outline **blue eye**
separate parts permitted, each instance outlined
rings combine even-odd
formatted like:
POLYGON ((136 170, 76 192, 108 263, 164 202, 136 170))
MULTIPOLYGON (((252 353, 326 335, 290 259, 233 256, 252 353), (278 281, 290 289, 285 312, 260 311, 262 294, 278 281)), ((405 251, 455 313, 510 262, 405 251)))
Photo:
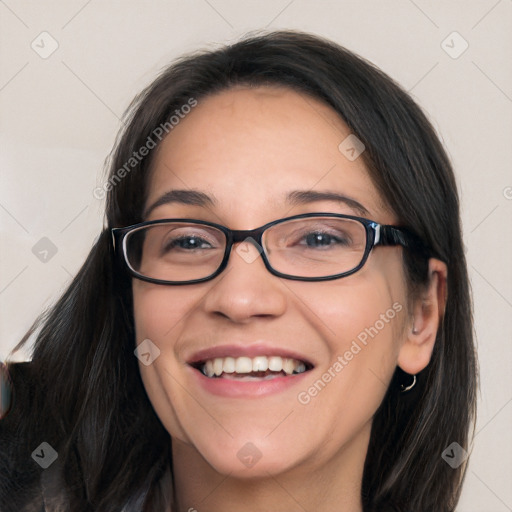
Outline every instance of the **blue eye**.
POLYGON ((313 232, 308 234, 304 238, 306 239, 308 246, 319 247, 327 247, 331 245, 349 245, 347 238, 340 238, 331 234, 327 233, 317 232, 313 232))
POLYGON ((212 246, 209 242, 202 238, 197 236, 180 236, 182 237, 172 239, 165 243, 163 248, 163 252, 168 252, 176 247, 180 249, 188 250, 201 249, 205 249, 212 246), (204 245, 207 244, 207 246, 204 245))

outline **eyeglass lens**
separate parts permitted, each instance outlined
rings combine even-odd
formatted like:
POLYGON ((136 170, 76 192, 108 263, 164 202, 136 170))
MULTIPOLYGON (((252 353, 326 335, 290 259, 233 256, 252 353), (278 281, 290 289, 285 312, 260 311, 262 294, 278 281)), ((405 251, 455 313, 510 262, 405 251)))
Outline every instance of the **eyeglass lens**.
MULTIPOLYGON (((284 274, 300 277, 324 277, 347 272, 357 267, 363 259, 366 245, 366 228, 360 221, 331 217, 311 217, 300 219, 294 219, 273 225, 263 233, 262 244, 266 256, 273 269, 284 274)), ((182 222, 168 222, 138 228, 128 233, 125 239, 125 251, 128 264, 137 272, 149 278, 172 281, 187 281, 205 278, 216 272, 222 262, 225 251, 227 240, 224 232, 212 226, 182 222)))

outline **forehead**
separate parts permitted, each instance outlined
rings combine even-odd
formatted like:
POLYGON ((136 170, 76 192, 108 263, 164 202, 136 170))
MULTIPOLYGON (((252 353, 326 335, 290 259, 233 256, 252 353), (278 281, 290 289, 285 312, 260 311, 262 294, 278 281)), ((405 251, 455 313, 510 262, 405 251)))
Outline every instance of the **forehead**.
POLYGON ((208 207, 221 209, 224 218, 233 216, 243 222, 257 216, 259 220, 271 220, 285 213, 301 213, 296 210, 291 211, 285 197, 293 190, 334 192, 359 201, 375 220, 390 221, 391 217, 371 180, 362 158, 348 159, 339 147, 351 133, 349 128, 332 108, 318 100, 284 87, 239 87, 227 90, 202 99, 196 107, 180 121, 158 147, 151 173, 146 207, 150 206, 164 194, 174 189, 202 191, 213 197, 215 201, 208 207))

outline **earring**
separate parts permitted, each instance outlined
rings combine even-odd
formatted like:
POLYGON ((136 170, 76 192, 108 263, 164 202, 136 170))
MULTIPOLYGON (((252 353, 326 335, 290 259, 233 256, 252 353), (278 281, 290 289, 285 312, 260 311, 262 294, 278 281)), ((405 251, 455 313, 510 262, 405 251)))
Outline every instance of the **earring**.
POLYGON ((417 381, 416 376, 416 375, 411 376, 413 377, 411 384, 407 385, 407 386, 403 383, 400 384, 401 393, 404 393, 409 391, 415 386, 417 381))
POLYGON ((414 334, 418 334, 418 329, 417 331, 416 327, 413 326, 412 333, 414 334))

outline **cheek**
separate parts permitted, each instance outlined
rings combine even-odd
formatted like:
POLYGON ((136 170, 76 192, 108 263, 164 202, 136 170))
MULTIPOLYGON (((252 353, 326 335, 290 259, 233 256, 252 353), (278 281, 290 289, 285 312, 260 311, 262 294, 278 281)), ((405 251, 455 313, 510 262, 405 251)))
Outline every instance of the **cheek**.
POLYGON ((322 340, 324 349, 324 362, 304 384, 297 397, 299 405, 295 416, 301 426, 309 433, 310 439, 317 438, 322 447, 317 449, 317 456, 322 457, 335 452, 360 433, 366 427, 370 428, 372 417, 382 402, 395 368, 401 340, 400 333, 405 311, 401 287, 388 286, 387 280, 374 274, 369 279, 362 273, 344 281, 323 282, 321 287, 295 287, 294 292, 303 305, 302 312, 322 340))
POLYGON ((179 329, 181 323, 194 303, 195 299, 194 294, 186 293, 181 289, 172 289, 139 281, 133 283, 134 322, 136 331, 137 344, 146 338, 157 340, 165 340, 168 345, 173 329, 179 329))
POLYGON ((312 382, 311 394, 306 390, 306 401, 321 395, 328 406, 320 408, 325 414, 345 408, 361 410, 368 418, 372 415, 384 396, 396 366, 399 350, 403 341, 403 328, 406 316, 405 295, 402 275, 398 266, 398 272, 370 272, 352 276, 344 282, 323 283, 321 288, 296 291, 297 295, 302 297, 311 311, 310 320, 324 339, 328 354, 328 363, 324 368, 319 381, 312 382))
POLYGON ((146 365, 141 357, 139 364, 141 376, 145 389, 155 411, 170 434, 186 442, 188 441, 187 429, 182 427, 178 412, 183 398, 180 392, 180 387, 175 381, 175 376, 179 375, 181 368, 176 356, 176 342, 183 331, 184 321, 187 315, 202 298, 190 290, 151 285, 134 279, 132 289, 133 293, 134 317, 136 336, 136 344, 141 347, 145 347, 149 339, 156 348, 151 355, 151 363, 146 365))

